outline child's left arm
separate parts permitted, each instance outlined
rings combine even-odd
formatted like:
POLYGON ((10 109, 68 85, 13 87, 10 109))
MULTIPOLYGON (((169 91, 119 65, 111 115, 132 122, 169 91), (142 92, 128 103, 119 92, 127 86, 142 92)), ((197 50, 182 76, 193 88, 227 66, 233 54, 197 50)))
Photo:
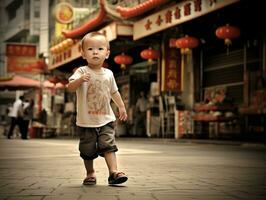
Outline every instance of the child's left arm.
POLYGON ((115 103, 117 106, 119 110, 119 120, 124 121, 128 120, 127 119, 127 115, 124 103, 119 92, 118 91, 116 92, 113 94, 112 93, 112 98, 115 103))

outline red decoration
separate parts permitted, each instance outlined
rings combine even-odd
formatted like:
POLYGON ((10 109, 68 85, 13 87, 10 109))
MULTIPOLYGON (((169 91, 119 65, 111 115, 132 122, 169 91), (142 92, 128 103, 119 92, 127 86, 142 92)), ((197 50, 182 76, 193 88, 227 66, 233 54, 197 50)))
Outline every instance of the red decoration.
POLYGON ((160 52, 158 50, 152 49, 150 46, 149 49, 146 49, 142 51, 140 55, 141 55, 142 58, 148 60, 148 62, 150 62, 154 59, 158 59, 160 55, 160 52))
POLYGON ((120 55, 115 56, 114 60, 116 63, 121 65, 121 69, 124 70, 125 70, 126 66, 127 65, 131 64, 133 62, 133 58, 130 56, 126 55, 123 53, 120 55))
POLYGON ((63 79, 59 81, 61 82, 60 83, 64 84, 62 85, 67 85, 68 84, 68 80, 67 79, 63 79))
POLYGON ((176 47, 181 49, 181 54, 188 54, 190 51, 190 49, 195 48, 199 45, 199 40, 196 38, 186 35, 185 37, 180 38, 176 40, 176 47))
POLYGON ((152 9, 160 6, 167 2, 167 0, 148 0, 144 2, 135 6, 136 7, 125 7, 117 6, 116 8, 117 12, 119 12, 122 17, 127 18, 134 17, 144 13, 145 12, 152 9))
POLYGON ((54 76, 47 79, 49 80, 49 81, 54 84, 58 83, 60 80, 58 77, 54 76))
POLYGON ((100 11, 96 17, 95 17, 91 20, 79 27, 69 31, 62 31, 62 34, 67 38, 74 38, 85 34, 95 27, 99 26, 104 19, 106 15, 106 12, 104 8, 103 1, 101 0, 100 3, 100 11))
POLYGON ((239 37, 240 35, 240 30, 239 28, 234 26, 230 26, 229 24, 225 24, 227 25, 217 28, 215 33, 218 38, 223 39, 224 39, 226 45, 228 46, 232 44, 232 41, 231 40, 239 37))
POLYGON ((36 66, 36 68, 43 70, 46 69, 47 66, 44 60, 45 59, 39 59, 41 60, 37 61, 36 66))

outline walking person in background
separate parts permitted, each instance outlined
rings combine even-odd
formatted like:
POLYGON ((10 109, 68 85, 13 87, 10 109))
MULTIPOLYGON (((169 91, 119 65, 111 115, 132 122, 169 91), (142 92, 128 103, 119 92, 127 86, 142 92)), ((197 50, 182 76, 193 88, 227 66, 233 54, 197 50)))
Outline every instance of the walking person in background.
POLYGON ((7 137, 9 139, 11 139, 11 136, 13 136, 13 131, 17 124, 18 126, 21 134, 23 131, 23 121, 22 117, 23 113, 23 106, 24 96, 20 96, 14 103, 12 109, 9 114, 9 115, 11 118, 11 123, 7 137))
POLYGON ((23 139, 28 139, 28 133, 29 125, 33 118, 34 104, 34 100, 32 99, 31 98, 30 102, 24 103, 23 108, 23 123, 21 137, 23 139))
POLYGON ((139 98, 137 100, 135 110, 135 118, 134 122, 133 135, 138 136, 142 136, 146 135, 146 112, 148 108, 148 102, 146 97, 144 91, 141 91, 140 94, 139 98))
POLYGON ((119 120, 123 121, 127 120, 127 113, 112 72, 111 70, 102 67, 105 59, 109 58, 110 51, 109 42, 103 34, 96 32, 92 32, 85 35, 81 41, 81 55, 87 61, 88 65, 78 68, 69 79, 68 87, 69 91, 76 91, 77 99, 77 113, 76 122, 78 134, 80 138, 79 147, 81 157, 84 161, 84 163, 87 173, 86 177, 83 181, 83 185, 91 185, 96 184, 96 176, 93 164, 94 159, 99 155, 104 157, 109 170, 108 184, 119 184, 124 182, 128 179, 125 173, 118 171, 116 156, 115 152, 118 150, 115 141, 115 135, 114 122, 116 119, 110 104, 112 98, 119 110, 119 120))

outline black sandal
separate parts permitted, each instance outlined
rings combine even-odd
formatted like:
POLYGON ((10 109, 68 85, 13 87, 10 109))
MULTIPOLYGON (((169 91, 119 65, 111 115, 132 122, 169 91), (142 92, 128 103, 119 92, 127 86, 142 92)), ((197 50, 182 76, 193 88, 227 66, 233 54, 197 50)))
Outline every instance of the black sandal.
POLYGON ((96 177, 86 177, 83 181, 83 185, 95 185, 96 183, 96 177))
POLYGON ((128 178, 125 174, 126 173, 120 172, 115 172, 111 174, 108 179, 108 183, 111 185, 112 184, 120 184, 125 182, 129 179, 128 178))

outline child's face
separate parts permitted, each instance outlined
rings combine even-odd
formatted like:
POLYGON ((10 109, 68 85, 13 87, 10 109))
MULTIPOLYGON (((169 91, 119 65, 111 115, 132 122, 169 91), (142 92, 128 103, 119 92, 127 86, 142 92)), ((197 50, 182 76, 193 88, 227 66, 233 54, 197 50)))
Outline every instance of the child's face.
POLYGON ((90 38, 85 39, 81 53, 83 58, 86 59, 89 65, 95 67, 102 67, 102 65, 105 59, 108 58, 110 52, 107 46, 107 42, 104 36, 97 35, 90 38))

